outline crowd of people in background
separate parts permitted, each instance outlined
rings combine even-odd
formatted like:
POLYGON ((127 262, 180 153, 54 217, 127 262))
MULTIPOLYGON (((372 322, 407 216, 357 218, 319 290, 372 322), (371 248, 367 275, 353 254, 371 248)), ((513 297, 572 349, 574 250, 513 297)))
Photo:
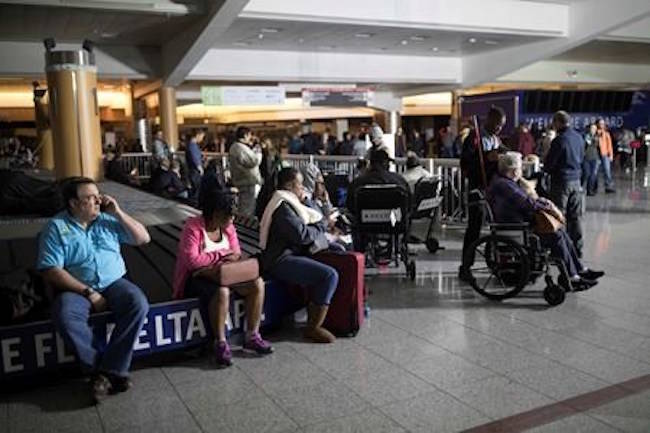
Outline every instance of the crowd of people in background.
MULTIPOLYGON (((411 209, 416 183, 431 174, 420 164, 423 157, 460 158, 461 169, 469 182, 468 221, 458 279, 471 282, 472 256, 465 251, 480 235, 485 209, 474 205, 483 199, 472 190, 484 190, 497 223, 531 221, 538 210, 548 212, 563 222, 563 228, 539 235, 543 245, 565 264, 572 287, 583 291, 595 285, 604 272, 589 269, 582 264, 581 196, 583 188, 589 196, 597 192, 599 172, 602 168, 605 193, 615 193, 612 170, 616 150, 623 170, 628 169, 636 135, 627 129, 611 133, 602 118, 583 131, 574 131, 569 114, 561 111, 554 114, 553 125, 544 131, 521 124, 509 138, 502 134, 507 119, 502 109, 492 106, 478 136, 468 125, 461 126, 457 134, 451 126, 441 127, 428 141, 417 128, 405 133, 400 127, 395 135, 395 157, 406 158, 406 170, 400 174, 389 170, 394 162, 379 124, 363 127, 356 135, 346 130, 339 141, 332 131, 296 133, 280 141, 268 136, 257 137, 252 129, 242 125, 234 131, 211 138, 201 127, 183 135, 176 153, 157 130, 151 145, 149 190, 167 198, 191 200, 203 213, 186 221, 181 237, 174 276, 174 298, 200 297, 202 309, 207 307, 214 340, 213 351, 219 367, 231 366, 233 358, 224 328, 231 290, 246 298, 247 320, 244 348, 261 356, 274 352, 270 343, 262 338, 259 329, 264 298, 263 275, 291 285, 304 285, 307 301, 307 323, 303 331, 309 341, 332 344, 336 339, 323 325, 340 277, 337 270, 314 259, 315 254, 324 251, 366 251, 369 239, 350 222, 360 207, 355 192, 366 185, 391 184, 404 191, 411 209), (332 204, 320 168, 312 164, 299 168, 282 166, 282 153, 328 155, 354 155, 367 162, 348 186, 346 203, 332 204), (219 267, 243 261, 234 223, 234 213, 258 217, 260 227, 261 267, 251 271, 251 279, 226 283, 219 267), (522 182, 523 159, 532 155, 543 160, 550 182, 547 199, 527 190, 522 182), (220 160, 204 157, 209 151, 227 152, 230 174, 227 180, 220 160)), ((38 267, 46 281, 61 290, 53 308, 54 322, 67 344, 75 349, 83 368, 92 374, 92 395, 96 402, 113 393, 127 391, 132 385, 128 375, 134 343, 149 306, 140 289, 124 279, 125 267, 119 244, 143 245, 151 240, 146 228, 123 211, 114 198, 100 193, 94 180, 79 177, 64 188, 63 197, 67 208, 50 221, 40 239, 38 267), (116 313, 117 326, 104 357, 99 361, 87 324, 88 314, 109 308, 116 313), (64 230, 93 252, 95 261, 105 266, 89 268, 66 249, 60 234, 64 230), (96 251, 90 243, 98 238, 104 241, 96 251), (92 241, 85 231, 93 231, 92 241)), ((11 167, 32 167, 37 162, 29 146, 16 138, 0 139, 0 162, 11 167)), ((136 171, 126 172, 120 161, 126 148, 124 139, 105 148, 106 176, 123 183, 140 185, 136 171)))
POLYGON ((0 168, 15 168, 19 169, 24 168, 34 168, 38 162, 38 158, 34 154, 35 140, 30 140, 27 138, 9 137, 7 138, 0 138, 0 168))

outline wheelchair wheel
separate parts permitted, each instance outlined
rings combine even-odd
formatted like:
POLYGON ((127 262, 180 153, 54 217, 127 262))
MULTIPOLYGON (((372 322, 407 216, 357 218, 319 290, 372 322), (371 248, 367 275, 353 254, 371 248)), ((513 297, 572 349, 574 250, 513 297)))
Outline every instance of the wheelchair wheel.
POLYGON ((428 238, 425 243, 427 248, 430 253, 435 254, 439 248, 439 243, 437 239, 433 238, 428 238))
POLYGON ((521 245, 515 241, 506 237, 497 235, 488 235, 475 242, 468 251, 469 256, 464 262, 474 264, 468 268, 472 277, 470 283, 473 289, 485 297, 492 300, 501 300, 516 296, 526 285, 530 277, 529 261, 527 253, 521 245))
POLYGON ((406 267, 407 268, 407 272, 409 277, 412 281, 415 281, 416 275, 416 266, 414 261, 409 262, 406 267))
POLYGON ((550 284, 545 287, 543 294, 545 300, 549 305, 554 306, 560 305, 564 302, 566 294, 564 290, 561 286, 554 284, 550 284))

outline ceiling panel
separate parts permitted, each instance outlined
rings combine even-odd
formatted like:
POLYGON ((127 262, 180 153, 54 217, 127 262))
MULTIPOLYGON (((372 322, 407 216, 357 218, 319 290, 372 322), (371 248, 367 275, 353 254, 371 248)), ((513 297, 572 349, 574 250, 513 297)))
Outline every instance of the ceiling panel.
POLYGON ((160 45, 187 28, 195 17, 187 16, 169 16, 136 12, 114 11, 91 9, 15 5, 4 5, 0 6, 0 40, 23 41, 40 41, 48 37, 52 37, 61 42, 79 42, 85 39, 90 39, 101 45, 160 45))
POLYGON ((324 23, 239 18, 217 41, 214 48, 231 48, 306 51, 331 51, 361 53, 365 54, 380 53, 399 55, 425 55, 456 56, 488 51, 516 45, 538 41, 545 38, 528 36, 431 30, 324 23))
POLYGON ((595 40, 564 53, 554 58, 554 60, 560 60, 582 62, 610 63, 633 64, 650 64, 650 43, 609 41, 601 40, 595 40))

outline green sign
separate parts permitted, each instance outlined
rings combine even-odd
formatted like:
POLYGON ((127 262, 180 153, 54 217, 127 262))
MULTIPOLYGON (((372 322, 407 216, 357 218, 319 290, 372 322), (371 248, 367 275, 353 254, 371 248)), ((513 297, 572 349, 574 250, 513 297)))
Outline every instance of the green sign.
POLYGON ((204 105, 218 106, 223 105, 222 91, 222 87, 218 86, 201 86, 201 100, 204 105))
POLYGON ((211 105, 236 106, 267 105, 283 105, 285 102, 285 88, 276 86, 201 86, 201 95, 202 103, 207 106, 211 105))

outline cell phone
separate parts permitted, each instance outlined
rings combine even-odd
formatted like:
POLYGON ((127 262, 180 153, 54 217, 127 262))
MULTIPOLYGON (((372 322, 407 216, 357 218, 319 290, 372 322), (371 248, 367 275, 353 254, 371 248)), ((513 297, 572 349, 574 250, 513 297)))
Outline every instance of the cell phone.
POLYGON ((101 212, 105 212, 107 208, 107 203, 104 196, 102 195, 100 195, 100 210, 101 212))

